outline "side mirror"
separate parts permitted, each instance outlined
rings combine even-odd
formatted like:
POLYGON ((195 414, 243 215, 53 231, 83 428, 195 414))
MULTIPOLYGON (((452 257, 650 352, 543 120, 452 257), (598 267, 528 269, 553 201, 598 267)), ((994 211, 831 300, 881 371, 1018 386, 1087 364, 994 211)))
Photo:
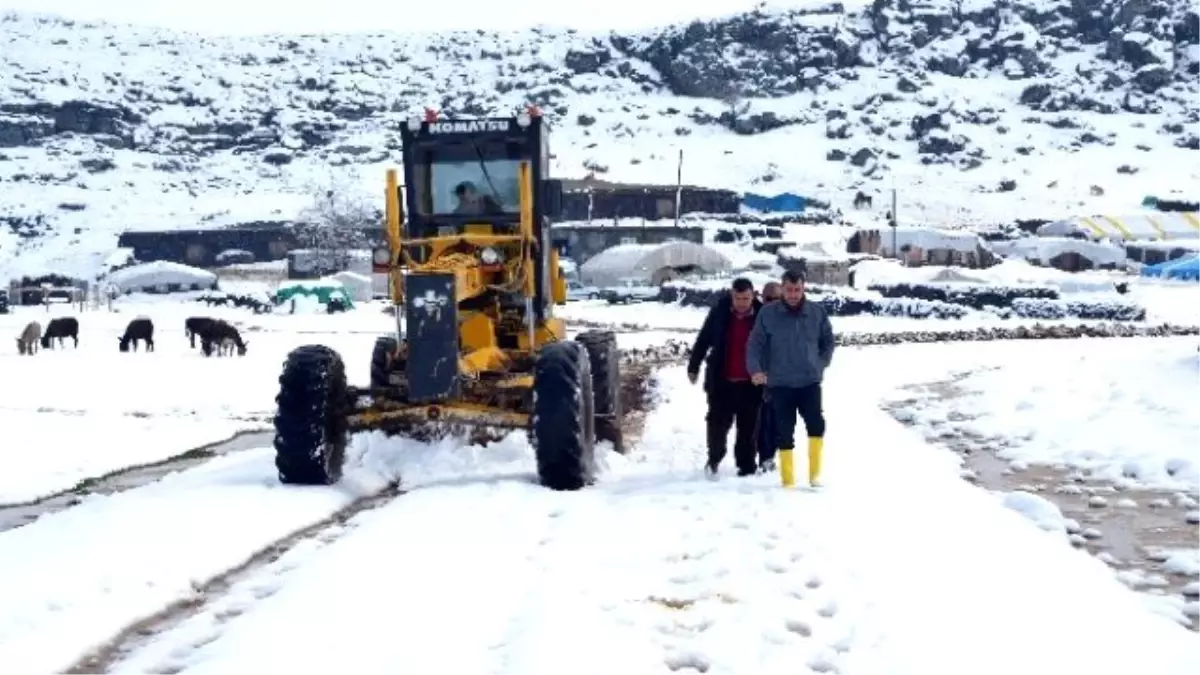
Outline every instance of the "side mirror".
POLYGON ((563 181, 555 179, 548 179, 543 182, 542 190, 543 214, 547 217, 553 219, 557 219, 561 217, 563 206, 563 181))

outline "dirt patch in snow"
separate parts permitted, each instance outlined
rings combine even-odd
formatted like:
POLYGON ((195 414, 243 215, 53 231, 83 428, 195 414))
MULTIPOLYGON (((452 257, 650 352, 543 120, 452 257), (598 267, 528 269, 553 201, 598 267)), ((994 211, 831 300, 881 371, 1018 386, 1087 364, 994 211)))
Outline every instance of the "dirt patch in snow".
MULTIPOLYGON (((1120 580, 1132 589, 1154 596, 1163 596, 1182 609, 1192 630, 1199 630, 1196 575, 1182 572, 1167 553, 1171 551, 1197 551, 1200 546, 1200 524, 1195 523, 1196 495, 1120 485, 1082 471, 1060 466, 1010 464, 998 454, 1014 441, 984 437, 954 425, 926 428, 926 439, 956 452, 964 462, 963 477, 988 490, 1007 492, 1024 491, 1038 495, 1057 505, 1066 518, 1070 545, 1086 550, 1112 567, 1120 580)), ((968 394, 957 384, 970 373, 962 373, 951 379, 907 387, 913 398, 891 402, 884 408, 904 425, 916 426, 910 409, 932 403, 951 406, 950 422, 970 421, 971 416, 953 410, 952 401, 968 394)))

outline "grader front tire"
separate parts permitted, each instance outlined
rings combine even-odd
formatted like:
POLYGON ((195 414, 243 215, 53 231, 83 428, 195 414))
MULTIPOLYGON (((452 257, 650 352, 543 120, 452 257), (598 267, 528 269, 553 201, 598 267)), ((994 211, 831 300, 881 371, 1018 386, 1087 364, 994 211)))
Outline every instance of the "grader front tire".
POLYGON ((534 409, 530 439, 535 451, 539 483, 553 490, 564 491, 579 490, 595 481, 596 461, 594 451, 594 406, 589 356, 586 349, 580 343, 563 341, 546 344, 538 353, 534 368, 534 409))
POLYGON ((340 356, 330 348, 318 345, 298 347, 289 354, 279 379, 280 391, 276 399, 278 406, 274 420, 276 464, 280 481, 285 484, 310 485, 327 485, 336 483, 341 478, 348 435, 348 419, 350 402, 344 364, 340 356))

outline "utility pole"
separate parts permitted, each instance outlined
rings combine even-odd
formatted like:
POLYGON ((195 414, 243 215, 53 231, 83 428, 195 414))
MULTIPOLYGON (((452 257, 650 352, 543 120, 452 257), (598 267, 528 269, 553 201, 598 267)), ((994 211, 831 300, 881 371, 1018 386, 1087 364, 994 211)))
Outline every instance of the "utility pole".
POLYGON ((679 222, 681 206, 682 172, 683 152, 682 147, 678 153, 677 174, 677 180, 674 211, 674 226, 679 228, 679 222))
POLYGON ((898 227, 897 204, 897 190, 893 188, 891 194, 892 198, 891 203, 890 220, 889 224, 892 229, 892 234, 893 254, 895 258, 899 259, 900 255, 898 247, 898 227))

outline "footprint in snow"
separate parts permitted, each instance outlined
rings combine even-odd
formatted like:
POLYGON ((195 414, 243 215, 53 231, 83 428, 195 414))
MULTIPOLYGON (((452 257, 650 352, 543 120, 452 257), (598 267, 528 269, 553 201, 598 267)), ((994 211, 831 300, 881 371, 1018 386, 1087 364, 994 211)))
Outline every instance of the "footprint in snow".
POLYGON ((692 573, 681 573, 671 576, 668 580, 670 583, 680 585, 685 585, 693 583, 699 580, 699 575, 692 573))
POLYGON ((807 638, 812 636, 812 626, 806 621, 798 619, 790 619, 785 621, 785 628, 790 632, 798 635, 807 638))
POLYGON ((698 653, 690 651, 683 651, 674 654, 668 655, 664 661, 667 668, 674 672, 691 670, 700 673, 707 673, 711 666, 709 660, 704 656, 698 653))
POLYGON ((784 574, 790 571, 790 567, 788 565, 775 561, 768 561, 765 565, 765 567, 768 571, 779 574, 784 574))
POLYGON ((828 673, 835 674, 839 672, 833 656, 828 654, 818 654, 809 659, 807 665, 812 672, 821 673, 828 673))
POLYGON ((817 611, 820 616, 827 619, 832 618, 838 613, 838 606, 836 602, 831 600, 822 605, 817 611))
POLYGON ((808 589, 818 589, 822 586, 822 582, 820 578, 814 576, 809 579, 805 584, 808 589))

